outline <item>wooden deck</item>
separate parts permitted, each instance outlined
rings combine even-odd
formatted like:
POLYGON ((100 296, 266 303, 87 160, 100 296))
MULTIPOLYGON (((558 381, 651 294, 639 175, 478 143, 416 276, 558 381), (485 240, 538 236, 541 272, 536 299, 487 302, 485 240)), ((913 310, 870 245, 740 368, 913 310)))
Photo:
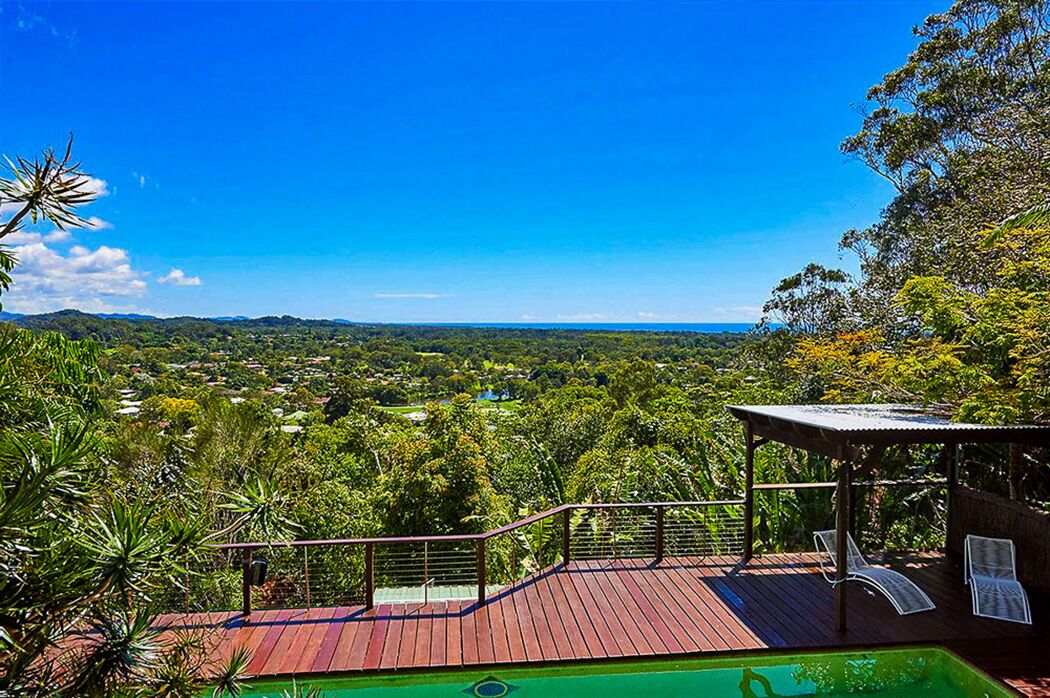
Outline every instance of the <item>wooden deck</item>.
MULTIPOLYGON (((255 611, 248 623, 237 613, 163 616, 159 622, 172 627, 216 627, 215 655, 218 660, 235 647, 247 647, 254 653, 248 673, 261 676, 467 666, 503 663, 539 662, 911 643, 941 643, 1028 695, 1050 695, 1050 635, 1045 626, 1030 627, 973 617, 959 568, 937 553, 889 557, 888 562, 924 588, 938 606, 936 611, 900 618, 886 600, 851 584, 849 591, 849 631, 835 632, 831 588, 817 573, 812 555, 765 555, 742 567, 730 558, 669 559, 654 567, 647 561, 576 562, 535 575, 490 597, 485 607, 466 600, 423 604, 380 604, 371 610, 353 607, 255 611)), ((1037 624, 1050 612, 1046 599, 1032 598, 1037 624)))

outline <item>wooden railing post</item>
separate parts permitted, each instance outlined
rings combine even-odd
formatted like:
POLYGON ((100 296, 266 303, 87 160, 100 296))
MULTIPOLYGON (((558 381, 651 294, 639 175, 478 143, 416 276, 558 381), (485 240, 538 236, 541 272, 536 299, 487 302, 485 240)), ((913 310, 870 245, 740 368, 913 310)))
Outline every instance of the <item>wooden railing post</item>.
POLYGON ((664 527, 665 507, 659 504, 656 509, 656 527, 655 550, 655 563, 658 564, 663 561, 664 551, 664 527))
POLYGON ((746 425, 746 448, 745 471, 744 513, 743 562, 751 560, 753 556, 753 539, 754 533, 753 529, 754 507, 754 455, 756 447, 752 425, 749 420, 746 425))
POLYGON ((364 605, 366 609, 370 609, 374 607, 374 548, 372 542, 365 542, 365 601, 364 605))
POLYGON ((251 571, 252 555, 250 547, 242 549, 242 613, 245 618, 249 617, 251 613, 251 571))
POLYGON ((856 483, 851 481, 848 493, 848 498, 847 502, 848 512, 848 532, 855 540, 859 540, 857 528, 857 488, 856 483))
POLYGON ((957 490, 959 469, 959 445, 954 445, 947 446, 946 479, 946 517, 945 550, 946 554, 952 551, 955 538, 955 520, 956 516, 952 500, 957 490))
POLYGON ((308 552, 309 548, 304 546, 303 548, 304 560, 305 595, 306 599, 306 605, 309 610, 311 608, 310 587, 308 552))
POLYGON ((563 513, 562 538, 562 550, 563 566, 568 566, 571 557, 570 548, 570 530, 571 508, 566 508, 563 513))
POLYGON ((486 568, 485 551, 486 539, 480 538, 477 542, 477 571, 478 593, 478 606, 484 606, 486 602, 486 568))
POLYGON ((845 631, 847 626, 846 615, 846 587, 845 583, 847 576, 848 524, 849 518, 848 503, 849 491, 851 487, 852 463, 843 458, 838 460, 839 465, 838 482, 836 492, 836 553, 835 557, 836 569, 835 578, 836 624, 837 630, 841 632, 845 631))

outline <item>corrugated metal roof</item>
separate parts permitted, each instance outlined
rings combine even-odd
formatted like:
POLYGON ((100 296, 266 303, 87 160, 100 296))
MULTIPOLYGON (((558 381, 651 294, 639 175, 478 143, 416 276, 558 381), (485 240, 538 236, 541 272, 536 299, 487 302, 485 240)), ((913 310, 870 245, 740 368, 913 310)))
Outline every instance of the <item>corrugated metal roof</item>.
POLYGON ((745 419, 745 414, 751 414, 832 432, 849 433, 882 431, 935 432, 992 432, 996 431, 1013 432, 1045 432, 1050 434, 1050 426, 1032 425, 1016 425, 996 426, 953 422, 921 405, 882 404, 823 405, 732 405, 726 407, 738 418, 745 419))

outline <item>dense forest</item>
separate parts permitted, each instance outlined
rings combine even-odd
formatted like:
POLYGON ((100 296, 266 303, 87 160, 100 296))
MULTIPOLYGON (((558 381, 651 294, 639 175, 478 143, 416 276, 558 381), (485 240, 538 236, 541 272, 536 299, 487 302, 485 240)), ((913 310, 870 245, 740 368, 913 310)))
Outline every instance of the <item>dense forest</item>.
MULTIPOLYGON (((896 194, 870 228, 844 232, 840 249, 859 258, 859 275, 811 264, 772 289, 764 322, 749 334, 605 332, 360 325, 281 318, 231 321, 106 319, 68 311, 0 324, 0 690, 9 695, 194 695, 204 682, 235 693, 247 660, 240 655, 206 677, 200 636, 157 648, 149 626, 167 587, 188 575, 214 542, 478 532, 560 503, 719 499, 742 491, 743 434, 723 408, 733 403, 918 402, 959 420, 987 423, 1050 422, 1050 10, 1039 0, 960 0, 916 29, 918 48, 871 90, 859 129, 841 148, 893 184, 896 194), (83 647, 60 642, 84 626, 98 630, 100 641, 83 647)), ((91 200, 84 171, 66 149, 14 161, 0 184, 0 201, 16 212, 0 224, 0 238, 33 221, 63 229, 81 224, 76 208, 91 200)), ((863 504, 865 545, 892 548, 941 544, 943 497, 928 490, 873 494, 863 504)), ((1013 448, 968 453, 967 481, 1040 507, 1050 501, 1046 453, 1013 448)), ((755 506, 759 550, 794 548, 831 519, 830 492, 762 493, 755 506)), ((831 480, 831 465, 822 458, 772 446, 759 451, 756 480, 794 482, 831 480)), ((889 450, 878 467, 885 476, 936 473, 945 459, 935 448, 889 450)), ((0 248, 0 289, 7 290, 17 258, 0 248)))

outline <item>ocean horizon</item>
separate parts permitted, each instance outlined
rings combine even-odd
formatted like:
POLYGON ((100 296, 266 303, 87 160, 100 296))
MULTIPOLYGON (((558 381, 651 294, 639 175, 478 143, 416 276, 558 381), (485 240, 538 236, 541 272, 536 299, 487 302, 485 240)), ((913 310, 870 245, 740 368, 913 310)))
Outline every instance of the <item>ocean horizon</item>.
POLYGON ((560 330, 610 331, 667 332, 684 332, 714 334, 723 333, 745 333, 753 329, 757 323, 737 322, 709 323, 641 323, 619 322, 416 322, 412 323, 389 323, 433 327, 469 327, 484 328, 560 330))

